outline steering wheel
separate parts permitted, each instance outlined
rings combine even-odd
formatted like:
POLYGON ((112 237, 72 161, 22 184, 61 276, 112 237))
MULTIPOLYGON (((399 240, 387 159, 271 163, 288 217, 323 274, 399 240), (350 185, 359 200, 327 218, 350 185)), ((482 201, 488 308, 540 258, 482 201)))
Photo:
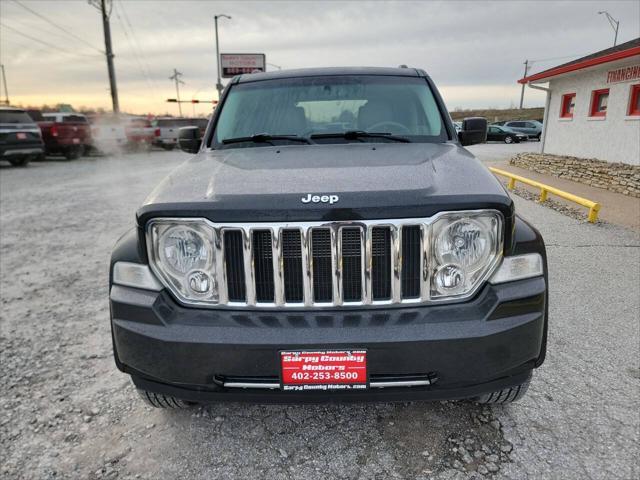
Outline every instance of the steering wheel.
MULTIPOLYGON (((400 123, 393 121, 382 121, 367 127, 366 131, 370 133, 379 132, 387 132, 380 127, 387 126, 398 127, 401 131, 401 133, 409 134, 410 136, 411 132, 410 129, 404 125, 400 123)), ((392 131, 388 133, 393 133, 392 131)))

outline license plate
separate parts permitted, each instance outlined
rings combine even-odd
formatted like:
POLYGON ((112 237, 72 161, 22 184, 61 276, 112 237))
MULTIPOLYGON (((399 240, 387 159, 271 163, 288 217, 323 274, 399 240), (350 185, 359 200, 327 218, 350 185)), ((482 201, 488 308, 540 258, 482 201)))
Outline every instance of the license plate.
POLYGON ((325 351, 280 351, 281 375, 281 388, 286 391, 311 391, 365 389, 368 387, 367 360, 367 352, 363 350, 350 350, 340 351, 329 350, 325 351))
POLYGON ((78 144, 80 143, 80 139, 78 138, 73 138, 72 141, 74 144, 78 144))
POLYGON ((19 131, 16 135, 17 139, 22 140, 26 139, 27 137, 26 133, 20 132, 19 131))

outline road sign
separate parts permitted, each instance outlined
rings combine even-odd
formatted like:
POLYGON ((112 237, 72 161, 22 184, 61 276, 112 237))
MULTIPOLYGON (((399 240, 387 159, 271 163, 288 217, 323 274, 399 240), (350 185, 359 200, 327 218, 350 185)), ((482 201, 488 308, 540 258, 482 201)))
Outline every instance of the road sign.
POLYGON ((265 54, 229 54, 221 53, 220 57, 222 73, 222 78, 230 78, 240 74, 244 74, 260 72, 264 72, 266 69, 266 59, 265 54))

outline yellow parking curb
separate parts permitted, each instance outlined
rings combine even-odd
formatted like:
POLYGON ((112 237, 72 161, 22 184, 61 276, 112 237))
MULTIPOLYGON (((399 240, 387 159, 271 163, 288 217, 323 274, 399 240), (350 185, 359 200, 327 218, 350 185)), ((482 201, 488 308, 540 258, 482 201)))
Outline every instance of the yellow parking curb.
POLYGON ((514 190, 516 181, 541 189, 539 201, 544 202, 547 198, 548 194, 550 193, 583 206, 589 208, 588 220, 591 224, 597 222, 598 213, 601 207, 599 203, 595 202, 561 190, 551 186, 499 169, 492 167, 488 168, 495 174, 509 178, 507 189, 514 190))

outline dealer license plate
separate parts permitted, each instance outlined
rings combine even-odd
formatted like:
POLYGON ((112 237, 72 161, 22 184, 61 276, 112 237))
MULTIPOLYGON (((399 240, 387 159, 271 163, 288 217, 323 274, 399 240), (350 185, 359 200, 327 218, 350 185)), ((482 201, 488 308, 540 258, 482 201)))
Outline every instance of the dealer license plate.
POLYGON ((367 352, 363 350, 349 350, 341 351, 328 350, 324 351, 280 351, 281 371, 281 388, 286 391, 309 391, 366 389, 368 385, 367 362, 367 352))
POLYGON ((26 133, 20 132, 19 131, 16 135, 17 139, 22 140, 26 139, 27 137, 26 133))
POLYGON ((73 138, 72 141, 74 144, 78 144, 80 143, 80 139, 78 138, 73 138))

